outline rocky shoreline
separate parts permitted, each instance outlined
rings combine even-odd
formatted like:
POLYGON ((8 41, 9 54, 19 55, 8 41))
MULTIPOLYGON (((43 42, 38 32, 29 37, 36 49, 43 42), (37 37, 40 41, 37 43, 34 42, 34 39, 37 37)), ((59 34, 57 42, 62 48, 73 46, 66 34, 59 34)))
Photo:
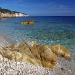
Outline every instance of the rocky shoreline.
POLYGON ((48 69, 41 66, 31 64, 27 62, 20 62, 22 61, 18 62, 13 60, 11 61, 5 58, 3 58, 0 54, 0 75, 75 75, 75 67, 74 63, 71 62, 74 60, 69 61, 65 60, 66 59, 60 58, 58 59, 57 63, 53 69, 48 69))
POLYGON ((69 50, 62 45, 57 44, 59 45, 44 45, 36 43, 33 41, 28 43, 26 42, 22 42, 19 44, 14 44, 4 47, 0 48, 0 54, 5 58, 9 59, 10 60, 21 61, 26 62, 27 60, 27 62, 35 65, 39 65, 47 68, 52 68, 56 65, 58 57, 61 57, 69 60, 71 56, 70 57, 70 53, 69 50))
POLYGON ((24 41, 16 44, 9 44, 8 46, 4 46, 0 47, 0 74, 3 75, 74 75, 75 73, 75 67, 70 53, 69 49, 68 49, 61 45, 45 45, 39 44, 34 41, 30 42, 29 41, 27 42, 24 41), (41 59, 38 57, 41 56, 41 59), (66 60, 66 59, 70 59, 71 60, 66 60), (51 51, 52 49, 53 51, 53 52, 51 51), (39 51, 40 49, 40 53, 39 51), (45 55, 46 53, 46 57, 45 55), (39 62, 38 60, 39 58, 39 62), (48 60, 49 59, 51 60, 48 60), (44 63, 45 62, 47 63, 44 63))

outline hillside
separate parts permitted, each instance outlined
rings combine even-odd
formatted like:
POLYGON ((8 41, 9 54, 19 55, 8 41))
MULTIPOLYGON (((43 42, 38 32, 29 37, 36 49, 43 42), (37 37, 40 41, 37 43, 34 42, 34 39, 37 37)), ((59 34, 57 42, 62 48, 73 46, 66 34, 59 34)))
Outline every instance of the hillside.
POLYGON ((28 16, 28 14, 23 13, 15 11, 12 11, 8 9, 2 8, 0 6, 0 17, 19 17, 24 16, 28 16))

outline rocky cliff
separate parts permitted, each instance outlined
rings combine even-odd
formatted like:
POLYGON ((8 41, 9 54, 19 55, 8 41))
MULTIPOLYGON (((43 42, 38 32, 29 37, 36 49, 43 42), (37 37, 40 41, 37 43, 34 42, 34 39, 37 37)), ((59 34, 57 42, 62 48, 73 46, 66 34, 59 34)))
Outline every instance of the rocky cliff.
POLYGON ((27 16, 29 15, 24 13, 13 11, 12 11, 8 9, 0 8, 0 17, 19 17, 23 16, 27 16))

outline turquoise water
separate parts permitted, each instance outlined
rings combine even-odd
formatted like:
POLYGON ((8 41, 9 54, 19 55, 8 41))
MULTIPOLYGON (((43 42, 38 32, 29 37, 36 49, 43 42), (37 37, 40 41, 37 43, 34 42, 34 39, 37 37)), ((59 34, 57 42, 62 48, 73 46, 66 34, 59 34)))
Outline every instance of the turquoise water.
POLYGON ((14 42, 24 40, 35 40, 41 43, 46 44, 56 44, 54 43, 58 44, 56 43, 62 44, 71 48, 75 46, 75 17, 63 17, 65 16, 61 17, 63 16, 59 17, 55 17, 43 16, 40 17, 40 16, 36 17, 27 17, 11 18, 4 18, 0 20, 0 36, 7 36, 8 38, 7 40, 13 43, 14 42), (23 25, 19 24, 20 21, 24 21, 22 20, 30 20, 34 21, 34 25, 23 25))
POLYGON ((42 16, 43 17, 37 16, 39 17, 27 17, 11 18, 6 18, 0 19, 0 45, 1 45, 5 43, 6 43, 5 45, 9 43, 16 43, 22 41, 37 41, 38 43, 49 44, 61 44, 68 48, 69 48, 69 49, 71 53, 71 60, 69 61, 66 60, 62 58, 61 58, 56 62, 58 63, 56 67, 53 71, 53 74, 51 75, 62 75, 60 74, 65 75, 75 75, 75 17, 63 17, 65 16, 61 17, 63 16, 59 17, 54 17, 44 16, 46 17, 42 16), (34 25, 22 25, 18 23, 24 20, 30 20, 34 21, 34 25), (63 68, 63 70, 60 69, 63 68))

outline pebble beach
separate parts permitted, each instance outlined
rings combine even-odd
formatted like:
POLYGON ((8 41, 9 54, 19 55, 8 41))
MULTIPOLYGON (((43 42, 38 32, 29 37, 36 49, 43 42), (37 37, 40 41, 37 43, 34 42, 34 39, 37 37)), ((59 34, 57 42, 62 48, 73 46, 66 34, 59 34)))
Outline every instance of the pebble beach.
POLYGON ((36 66, 27 62, 24 62, 20 61, 22 62, 17 62, 13 60, 11 61, 5 58, 3 58, 0 54, 0 75, 75 75, 75 64, 73 59, 74 59, 74 58, 70 60, 71 61, 68 61, 62 58, 61 59, 59 58, 56 65, 55 65, 53 69, 44 68, 44 67, 37 65, 36 66))
POLYGON ((32 39, 32 41, 36 40, 37 41, 40 43, 45 44, 59 44, 63 45, 68 48, 69 48, 69 49, 71 53, 71 60, 68 60, 70 61, 63 59, 65 58, 58 58, 58 59, 55 66, 51 69, 42 67, 43 66, 35 65, 31 64, 31 63, 20 61, 20 62, 12 60, 7 60, 9 59, 2 57, 0 54, 0 75, 75 75, 75 47, 74 49, 75 43, 75 27, 73 23, 72 24, 71 20, 75 22, 75 21, 71 19, 69 22, 67 17, 64 17, 64 20, 62 20, 62 17, 52 17, 54 18, 48 17, 32 17, 24 18, 26 17, 22 17, 20 18, 13 18, 5 19, 0 21, 0 47, 6 46, 7 45, 11 43, 14 44, 16 42, 20 42, 22 39, 28 41, 32 39), (16 23, 17 22, 22 21, 20 20, 24 20, 27 19, 31 19, 35 21, 36 22, 34 26, 26 26, 16 23), (67 18, 67 22, 66 20, 67 18), (16 40, 18 41, 15 41, 16 40))

